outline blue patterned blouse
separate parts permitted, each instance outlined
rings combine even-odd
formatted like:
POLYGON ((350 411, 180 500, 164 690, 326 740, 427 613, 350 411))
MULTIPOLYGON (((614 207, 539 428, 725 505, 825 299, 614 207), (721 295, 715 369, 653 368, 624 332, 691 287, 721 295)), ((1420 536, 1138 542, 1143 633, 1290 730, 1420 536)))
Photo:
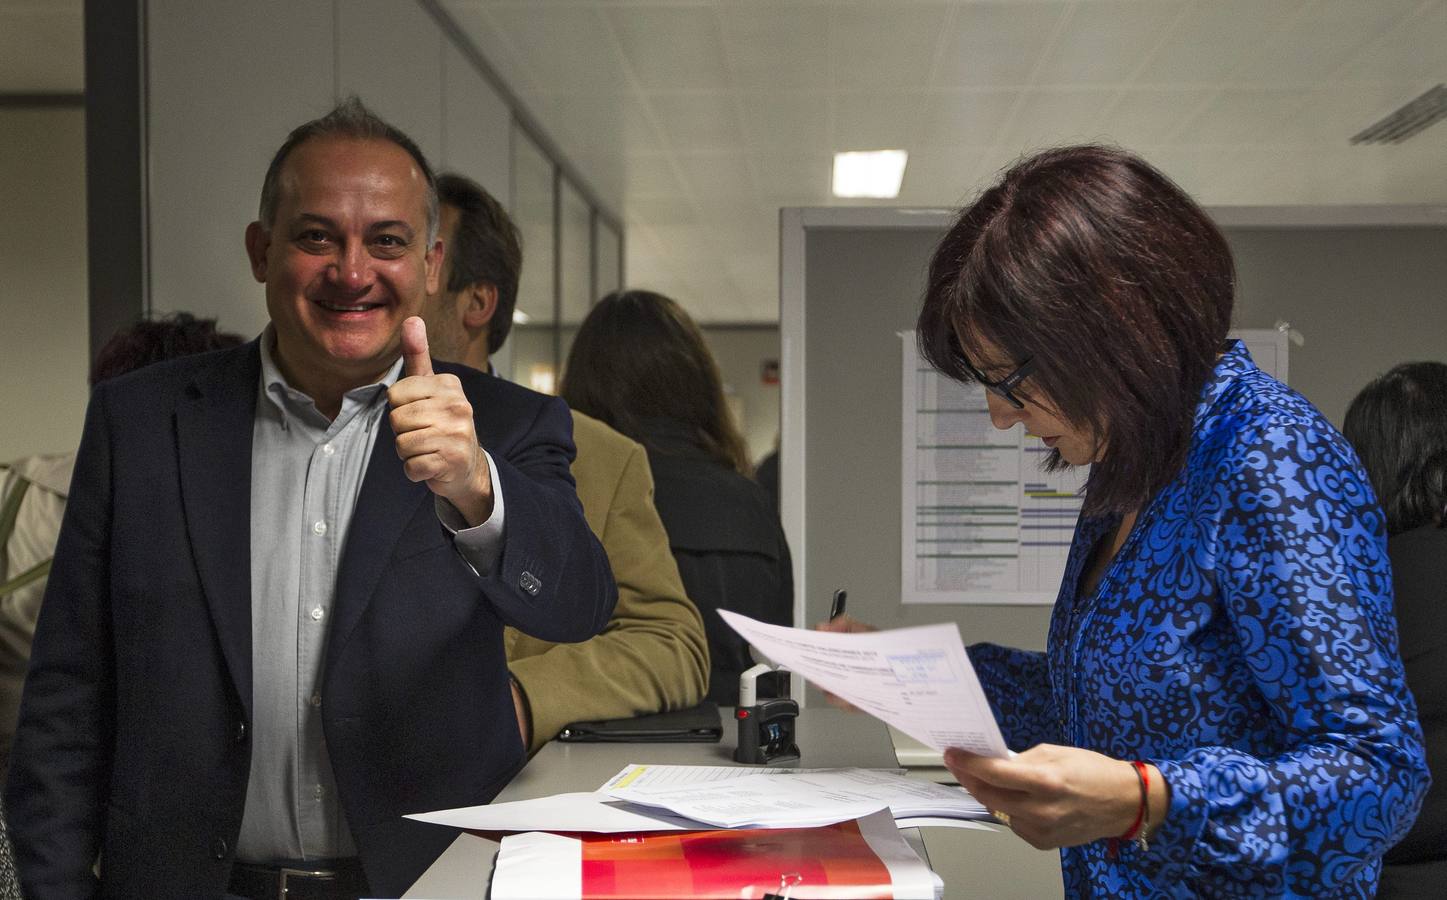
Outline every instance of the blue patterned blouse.
POLYGON ((1018 751, 1042 742, 1087 748, 1121 760, 1142 759, 1158 766, 1170 788, 1169 815, 1145 853, 1124 842, 1111 860, 1105 840, 1061 850, 1065 894, 1070 897, 1304 896, 1371 897, 1377 884, 1381 855, 1409 830, 1428 783, 1421 733, 1399 656, 1383 516, 1354 453, 1327 420, 1302 397, 1260 371, 1235 341, 1217 364, 1195 416, 1193 442, 1185 469, 1149 503, 1092 596, 1077 598, 1077 584, 1094 545, 1120 523, 1114 515, 1079 520, 1043 655, 981 643, 969 649, 1008 743, 1018 751))

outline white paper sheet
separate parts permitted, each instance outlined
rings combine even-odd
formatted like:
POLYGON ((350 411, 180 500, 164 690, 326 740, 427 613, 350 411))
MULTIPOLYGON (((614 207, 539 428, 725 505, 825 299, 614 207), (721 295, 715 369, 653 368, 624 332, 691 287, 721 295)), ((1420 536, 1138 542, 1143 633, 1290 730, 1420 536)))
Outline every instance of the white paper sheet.
POLYGON ((863 816, 885 805, 893 816, 938 816, 962 819, 984 819, 989 815, 983 806, 962 788, 915 780, 895 773, 856 768, 847 768, 777 776, 757 773, 738 778, 666 783, 628 782, 626 770, 610 781, 609 794, 615 799, 668 810, 674 814, 722 828, 805 827, 830 824, 863 816))
POLYGON ((984 755, 1003 757, 1010 755, 963 645, 957 624, 942 624, 864 633, 836 633, 771 625, 725 610, 718 610, 723 619, 761 653, 815 684, 936 750, 957 747, 984 755))
POLYGON ((677 817, 657 808, 649 809, 611 800, 607 793, 575 792, 540 798, 408 815, 410 819, 469 830, 502 832, 549 831, 608 833, 691 830, 706 829, 714 826, 677 817))

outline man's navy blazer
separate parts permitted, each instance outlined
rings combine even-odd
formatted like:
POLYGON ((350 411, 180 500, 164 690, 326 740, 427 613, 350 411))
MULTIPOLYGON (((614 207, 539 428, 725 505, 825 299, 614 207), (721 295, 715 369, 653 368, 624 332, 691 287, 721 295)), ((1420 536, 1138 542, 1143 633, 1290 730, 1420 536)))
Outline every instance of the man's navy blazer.
MULTIPOLYGON (((223 894, 241 821, 249 771, 252 692, 250 497, 252 431, 260 377, 259 344, 154 365, 94 389, 28 676, 6 800, 22 880, 32 900, 58 897, 216 898, 223 894), (99 854, 103 880, 91 873, 99 854)), ((460 378, 474 410, 478 439, 495 459, 505 504, 504 549, 493 573, 474 574, 438 520, 429 488, 405 478, 390 426, 380 426, 342 553, 322 679, 324 732, 342 804, 374 894, 400 896, 457 834, 402 818, 406 813, 486 803, 526 761, 513 707, 502 639, 504 624, 549 641, 581 641, 601 631, 617 596, 604 553, 585 523, 569 470, 573 452, 570 415, 564 403, 458 365, 434 364, 460 378)))

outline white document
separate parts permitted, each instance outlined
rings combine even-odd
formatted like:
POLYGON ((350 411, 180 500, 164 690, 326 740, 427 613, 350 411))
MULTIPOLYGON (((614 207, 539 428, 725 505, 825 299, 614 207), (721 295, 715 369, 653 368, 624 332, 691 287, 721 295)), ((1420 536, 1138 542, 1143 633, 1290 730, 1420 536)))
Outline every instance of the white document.
POLYGON ((468 830, 502 832, 547 831, 606 833, 699 830, 713 827, 704 823, 687 820, 656 808, 637 807, 611 800, 607 793, 575 792, 539 798, 409 815, 409 819, 468 830))
POLYGON ((663 808, 675 814, 723 828, 813 827, 861 817, 886 806, 894 817, 936 816, 970 820, 988 818, 987 810, 964 789, 911 779, 893 772, 856 768, 846 768, 775 775, 756 773, 743 777, 664 783, 628 779, 628 769, 609 781, 608 792, 612 798, 640 805, 663 808))
POLYGON ((771 625, 725 610, 718 610, 725 621, 766 657, 938 751, 956 747, 983 755, 1005 757, 1010 755, 962 642, 957 624, 942 624, 864 633, 836 633, 771 625))
MULTIPOLYGON (((605 794, 615 789, 666 790, 688 785, 760 775, 769 776, 791 775, 837 771, 837 769, 774 767, 684 765, 674 764, 628 764, 598 789, 605 794)), ((896 774, 903 774, 903 770, 894 770, 896 774)))

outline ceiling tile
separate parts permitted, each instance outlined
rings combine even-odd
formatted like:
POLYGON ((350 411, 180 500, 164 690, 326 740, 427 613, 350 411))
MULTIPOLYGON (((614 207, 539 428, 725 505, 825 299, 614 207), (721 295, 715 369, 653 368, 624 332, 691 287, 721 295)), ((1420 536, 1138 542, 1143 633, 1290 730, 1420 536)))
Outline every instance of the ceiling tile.
POLYGON ((755 189, 745 154, 736 152, 698 154, 678 154, 677 159, 684 176, 688 181, 694 196, 702 203, 736 203, 742 198, 751 198, 755 196, 755 189))
POLYGON ((1447 80, 1447 67, 1442 62, 1447 49, 1447 3, 1439 2, 1431 5, 1418 15, 1406 17, 1381 39, 1366 48, 1334 75, 1335 79, 1392 82, 1421 82, 1423 88, 1447 80))
POLYGON ((526 104, 550 134, 561 146, 591 153, 612 154, 645 153, 663 149, 658 133, 641 102, 631 94, 613 93, 609 94, 530 94, 525 97, 526 104))
POLYGON ((682 94, 651 94, 648 100, 662 125, 672 150, 680 151, 736 150, 743 144, 743 133, 740 127, 737 102, 733 94, 711 93, 686 93, 682 94))
POLYGON ((1125 83, 1153 49, 1166 35, 1172 24, 1185 7, 1184 3, 1171 0, 1104 0, 1078 4, 1054 45, 1047 51, 1035 73, 1035 84, 1074 85, 1084 83, 1125 83))
POLYGON ((518 58, 529 70, 540 89, 550 92, 598 92, 622 90, 630 86, 622 57, 613 41, 600 39, 608 27, 600 13, 590 6, 549 6, 542 14, 535 4, 501 5, 486 8, 486 17, 498 27, 497 39, 509 43, 518 58))
POLYGON ((705 89, 722 90, 732 86, 728 76, 717 18, 712 8, 703 6, 673 7, 647 7, 627 6, 604 11, 622 46, 629 67, 643 90, 705 89))
POLYGON ((1419 0, 1373 0, 1369 4, 1357 0, 1322 0, 1309 6, 1292 23, 1292 27, 1276 35, 1270 43, 1248 58, 1227 77, 1234 83, 1314 84, 1328 78, 1354 56, 1367 49, 1373 41, 1387 33, 1401 18, 1419 5, 1419 0))
POLYGON ((763 151, 776 150, 805 150, 824 151, 829 148, 830 97, 822 92, 788 93, 747 93, 742 96, 742 102, 746 142, 749 147, 763 151))
POLYGON ((1192 5, 1136 76, 1137 84, 1184 84, 1205 85, 1220 83, 1246 58, 1281 29, 1287 26, 1302 5, 1302 0, 1211 0, 1192 5))
POLYGON ((625 161, 624 177, 625 197, 671 198, 684 195, 684 187, 675 172, 669 155, 658 153, 630 154, 625 161))
POLYGON ((948 8, 938 4, 892 4, 864 3, 836 6, 830 19, 829 58, 832 83, 836 88, 873 90, 925 88, 931 61, 935 58, 948 8))
POLYGON ((1000 143, 1007 148, 1024 152, 1049 146, 1099 141, 1104 138, 1100 124, 1101 114, 1116 93, 1109 89, 1067 90, 1027 90, 1015 112, 1014 118, 1001 137, 1000 143))
POLYGON ((907 148, 918 145, 930 97, 922 92, 863 93, 842 92, 835 95, 832 142, 827 149, 831 151, 907 148))
POLYGON ((1018 91, 975 91, 939 92, 932 95, 927 106, 919 144, 924 147, 986 147, 994 144, 1018 96, 1018 91))
POLYGON ((1279 140, 1279 126, 1300 113, 1311 100, 1311 90, 1302 88, 1261 89, 1255 88, 1235 88, 1224 91, 1171 137, 1172 143, 1195 144, 1266 144, 1279 140))
POLYGON ((1060 2, 1023 3, 1013 2, 982 2, 961 5, 949 30, 934 71, 933 85, 950 87, 1017 86, 1025 84, 1066 5, 1060 2))
POLYGON ((694 204, 681 197, 632 197, 625 200, 622 207, 625 218, 629 223, 647 224, 653 226, 690 226, 699 224, 699 215, 694 204))
POLYGON ((1126 147, 1142 146, 1162 143, 1207 101, 1214 97, 1216 90, 1203 87, 1184 88, 1132 89, 1122 92, 1098 125, 1102 138, 1126 147))
POLYGON ((830 189, 832 155, 825 153, 765 153, 753 155, 759 193, 764 201, 776 206, 807 205, 820 205, 828 203, 831 198, 830 189))
POLYGON ((760 2, 730 2, 719 7, 725 42, 724 52, 736 84, 745 89, 796 90, 828 87, 828 33, 829 7, 822 4, 787 6, 772 0, 760 2))

